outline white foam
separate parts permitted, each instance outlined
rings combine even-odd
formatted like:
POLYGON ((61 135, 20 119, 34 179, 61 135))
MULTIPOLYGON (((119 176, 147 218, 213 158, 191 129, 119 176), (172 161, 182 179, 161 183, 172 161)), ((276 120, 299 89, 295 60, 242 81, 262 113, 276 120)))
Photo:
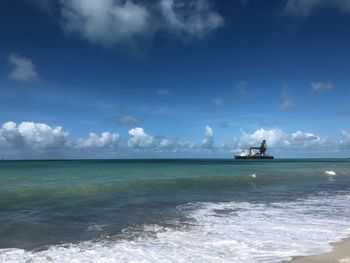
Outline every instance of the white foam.
POLYGON ((104 227, 108 226, 106 225, 102 225, 94 224, 90 226, 86 229, 87 232, 94 231, 102 231, 104 227))
POLYGON ((115 263, 128 262, 279 262, 296 255, 304 255, 324 252, 332 249, 328 243, 338 241, 350 232, 350 195, 339 195, 337 196, 319 196, 291 202, 281 202, 269 204, 257 204, 241 202, 188 204, 177 209, 186 214, 189 220, 189 226, 170 228, 154 225, 144 226, 143 231, 153 233, 149 235, 141 235, 133 239, 123 239, 115 241, 84 242, 79 244, 63 246, 52 246, 47 250, 39 252, 31 252, 18 249, 0 249, 0 262, 18 263, 25 262, 69 262, 73 263, 84 262, 115 263))
POLYGON ((256 178, 257 174, 255 173, 250 175, 252 178, 256 178))
POLYGON ((335 176, 336 174, 336 172, 334 171, 325 171, 326 174, 331 176, 335 176))

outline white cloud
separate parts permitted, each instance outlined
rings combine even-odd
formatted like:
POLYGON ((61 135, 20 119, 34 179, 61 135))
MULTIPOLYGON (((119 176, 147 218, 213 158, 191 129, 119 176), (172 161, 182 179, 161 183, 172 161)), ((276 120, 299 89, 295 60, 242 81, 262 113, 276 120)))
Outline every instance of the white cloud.
POLYGON ((288 135, 281 130, 282 129, 275 128, 273 129, 259 129, 254 132, 255 133, 250 134, 245 132, 246 131, 241 131, 241 135, 239 139, 238 140, 238 146, 241 147, 245 148, 251 146, 260 146, 261 141, 266 139, 268 146, 275 147, 286 147, 290 145, 290 143, 288 139, 288 135))
POLYGON ((104 46, 111 46, 131 41, 136 37, 147 35, 150 31, 150 27, 149 20, 151 16, 149 12, 145 7, 130 0, 125 1, 105 0, 101 0, 97 1, 93 0, 61 0, 62 7, 63 25, 65 32, 70 33, 76 33, 80 35, 84 38, 96 44, 104 46))
POLYGON ((291 140, 293 144, 293 147, 301 148, 299 147, 306 148, 313 148, 315 147, 324 145, 326 141, 326 139, 322 138, 319 136, 309 132, 303 132, 299 130, 291 134, 291 140))
POLYGON ((175 146, 174 142, 168 139, 164 138, 160 140, 159 147, 162 148, 171 148, 175 146))
POLYGON ((14 147, 19 148, 25 147, 35 149, 56 148, 65 147, 67 143, 67 138, 69 133, 63 130, 61 126, 53 127, 43 123, 23 122, 18 125, 14 122, 5 122, 0 129, 0 141, 2 145, 14 147))
MULTIPOLYGON (((194 151, 199 152, 204 149, 213 149, 217 151, 227 150, 234 151, 241 151, 242 149, 246 149, 251 146, 260 146, 261 141, 265 139, 267 142, 269 148, 276 148, 286 150, 305 150, 326 149, 326 147, 335 149, 338 145, 327 142, 327 140, 319 136, 309 132, 303 132, 299 130, 293 133, 289 134, 278 128, 270 129, 259 129, 250 134, 241 130, 240 138, 234 138, 234 140, 228 143, 224 142, 217 146, 214 145, 214 131, 210 126, 206 126, 204 139, 198 145, 194 142, 190 141, 172 140, 165 138, 163 138, 158 141, 154 141, 150 148, 163 150, 163 149, 172 150, 173 152, 193 150, 194 151)), ((350 146, 350 133, 343 132, 343 137, 342 144, 350 146)))
MULTIPOLYGON (((313 133, 299 130, 289 134, 278 128, 268 129, 261 128, 251 133, 248 133, 242 130, 240 136, 229 143, 225 142, 214 144, 214 131, 208 124, 205 128, 205 135, 202 141, 198 144, 192 141, 184 141, 176 139, 170 139, 162 137, 155 137, 146 133, 143 128, 138 127, 129 130, 130 139, 126 142, 130 150, 129 154, 139 148, 147 149, 148 152, 181 152, 202 153, 207 149, 211 149, 216 152, 235 151, 239 149, 246 149, 251 146, 260 146, 261 140, 266 140, 269 148, 292 151, 301 150, 350 149, 350 132, 346 131, 341 131, 341 141, 338 143, 332 143, 327 140, 313 133)), ((63 153, 67 156, 74 156, 78 158, 83 155, 89 157, 90 151, 85 150, 89 148, 96 148, 99 153, 103 153, 112 154, 116 148, 125 150, 126 145, 121 144, 121 136, 117 133, 112 133, 107 131, 100 134, 90 133, 87 138, 74 141, 68 141, 69 133, 59 126, 51 126, 43 123, 23 122, 19 124, 10 121, 3 124, 0 128, 0 153, 4 156, 15 156, 16 153, 19 156, 31 157, 38 152, 42 158, 47 158, 47 153, 63 153)))
POLYGON ((311 85, 312 91, 317 92, 324 92, 331 91, 334 87, 335 86, 331 83, 327 82, 328 83, 324 82, 313 82, 315 83, 311 83, 311 85))
POLYGON ((223 99, 219 98, 214 98, 213 97, 212 102, 214 105, 219 106, 223 104, 223 99))
POLYGON ((284 11, 288 14, 306 17, 314 13, 317 9, 329 7, 333 8, 339 11, 344 12, 350 11, 350 1, 344 0, 288 0, 285 5, 284 11))
POLYGON ((343 147, 350 148, 350 131, 341 131, 341 140, 340 145, 343 147))
POLYGON ((134 148, 146 148, 154 146, 155 138, 152 136, 145 133, 143 128, 138 127, 133 129, 132 129, 127 133, 132 136, 128 141, 128 146, 134 148))
POLYGON ((13 68, 11 72, 10 73, 10 78, 16 80, 23 82, 27 82, 27 83, 36 81, 38 78, 37 71, 36 73, 35 67, 30 58, 20 56, 15 53, 11 53, 8 57, 9 62, 12 64, 13 68))
POLYGON ((117 123, 120 125, 137 125, 139 123, 137 119, 131 116, 125 115, 121 115, 117 117, 117 123))
POLYGON ((318 139, 319 137, 315 135, 313 133, 303 132, 302 132, 299 130, 293 133, 292 134, 292 140, 299 141, 313 141, 318 139))
POLYGON ((214 144, 214 133, 213 129, 209 126, 207 125, 205 128, 205 136, 203 140, 202 141, 202 146, 205 148, 213 148, 214 144))
POLYGON ((160 4, 163 15, 165 17, 166 25, 170 31, 174 30, 181 34, 184 34, 191 37, 202 37, 219 27, 223 24, 223 18, 216 12, 212 10, 209 4, 206 0, 191 0, 187 1, 177 0, 161 0, 160 4))
POLYGON ((266 140, 268 147, 273 147, 281 149, 299 150, 302 149, 321 149, 322 147, 329 146, 326 139, 322 138, 319 136, 309 132, 303 132, 299 130, 290 134, 285 133, 285 132, 278 128, 272 129, 259 129, 254 132, 250 134, 243 131, 241 132, 241 136, 236 141, 235 146, 241 149, 246 148, 252 146, 260 146, 261 140, 266 140))
POLYGON ((223 20, 221 16, 211 8, 207 0, 191 0, 187 1, 179 0, 159 0, 152 3, 133 0, 128 0, 124 1, 118 0, 60 0, 63 31, 69 34, 76 34, 93 43, 107 47, 124 44, 131 44, 137 40, 143 40, 151 37, 157 32, 161 31, 169 33, 174 33, 193 38, 199 38, 203 37, 223 24, 223 20))
POLYGON ((118 144, 120 140, 120 135, 117 133, 111 133, 107 131, 101 134, 101 136, 99 136, 94 133, 90 133, 88 138, 86 139, 79 139, 77 142, 76 147, 79 148, 110 148, 118 146, 118 144))
POLYGON ((172 140, 164 138, 160 140, 158 147, 161 149, 167 149, 171 150, 175 152, 180 151, 184 151, 188 150, 193 149, 197 146, 196 145, 194 142, 188 141, 184 141, 172 140))
POLYGON ((183 149, 192 149, 196 147, 196 143, 191 141, 179 141, 178 143, 180 148, 183 149))
POLYGON ((65 149, 80 148, 93 148, 91 147, 102 148, 113 147, 117 146, 120 140, 120 135, 117 133, 104 132, 99 136, 94 133, 90 133, 88 138, 79 140, 75 142, 68 142, 69 131, 64 131, 61 126, 50 126, 44 123, 24 122, 17 125, 15 122, 10 121, 3 124, 0 129, 0 145, 9 147, 15 149, 30 149, 34 150, 45 149, 60 149, 67 148, 65 149))

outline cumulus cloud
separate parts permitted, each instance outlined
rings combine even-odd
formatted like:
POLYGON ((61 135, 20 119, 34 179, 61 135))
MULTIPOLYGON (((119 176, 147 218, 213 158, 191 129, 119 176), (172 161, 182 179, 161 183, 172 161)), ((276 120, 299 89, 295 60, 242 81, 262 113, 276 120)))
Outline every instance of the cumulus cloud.
POLYGON ((188 150, 193 149, 197 146, 196 145, 194 142, 190 141, 172 140, 164 138, 162 139, 161 139, 158 145, 159 148, 162 149, 166 149, 174 151, 172 152, 184 151, 188 150))
POLYGON ((325 138, 322 138, 319 136, 309 132, 305 132, 298 130, 290 134, 287 133, 278 128, 269 129, 265 129, 261 128, 252 133, 248 133, 244 131, 241 131, 241 134, 234 145, 236 147, 240 149, 245 148, 252 146, 259 146, 262 140, 266 140, 269 147, 282 149, 297 150, 302 149, 306 150, 315 149, 320 149, 326 146, 330 146, 325 138))
POLYGON ((192 149, 196 147, 196 143, 191 141, 179 141, 178 144, 181 150, 182 149, 192 149))
POLYGON ((130 136, 132 136, 128 141, 128 146, 134 148, 148 148, 154 146, 155 140, 155 139, 153 136, 149 135, 145 132, 143 128, 138 127, 133 129, 132 129, 128 132, 130 136))
POLYGON ((292 133, 291 138, 292 142, 294 147, 303 148, 313 148, 315 147, 324 145, 326 141, 326 139, 322 138, 319 136, 309 132, 303 132, 299 130, 295 131, 297 132, 292 133))
POLYGON ((10 78, 19 81, 28 83, 36 81, 38 79, 38 75, 35 69, 35 67, 31 59, 26 57, 21 56, 15 53, 13 53, 8 56, 9 63, 10 62, 13 67, 12 71, 10 73, 10 78))
MULTIPOLYGON (((287 133, 278 128, 267 129, 261 128, 249 133, 241 130, 240 136, 229 143, 225 142, 214 144, 214 131, 208 124, 205 128, 205 134, 203 140, 198 143, 191 141, 184 141, 176 139, 170 139, 163 137, 155 137, 146 133, 143 128, 138 127, 129 130, 130 137, 127 144, 131 152, 140 148, 150 151, 159 152, 186 152, 199 153, 209 149, 217 152, 224 151, 237 151, 241 149, 246 149, 251 146, 259 146, 262 140, 266 140, 268 147, 283 150, 289 150, 293 151, 298 150, 350 149, 350 132, 346 131, 341 131, 341 141, 338 143, 332 143, 316 134, 299 130, 292 133, 287 133)), ((48 153, 64 153, 68 156, 74 156, 78 157, 85 153, 92 152, 85 149, 96 149, 100 153, 106 153, 111 154, 117 148, 126 150, 125 145, 121 144, 121 136, 117 133, 112 133, 107 131, 100 134, 90 133, 88 137, 74 141, 68 141, 69 133, 59 126, 52 126, 42 123, 27 122, 17 123, 10 121, 0 126, 0 146, 1 154, 5 153, 9 156, 15 156, 16 152, 24 154, 19 156, 31 157, 35 153, 40 153, 42 157, 46 158, 48 153)))
POLYGON ((174 146, 174 142, 168 139, 164 138, 160 140, 159 147, 162 148, 173 148, 174 146))
POLYGON ((340 145, 343 147, 350 148, 350 131, 341 131, 341 140, 340 145))
POLYGON ((92 42, 104 46, 111 46, 131 41, 136 37, 147 35, 151 30, 149 22, 151 15, 145 7, 130 0, 125 1, 105 0, 101 0, 97 1, 93 0, 61 0, 61 8, 63 20, 63 27, 65 32, 70 33, 75 33, 92 42))
POLYGON ((188 140, 183 141, 181 140, 174 140, 162 139, 159 145, 160 150, 161 149, 165 149, 164 148, 172 150, 174 152, 185 151, 199 149, 196 143, 192 141, 188 140), (167 142, 167 145, 168 146, 164 147, 164 142, 167 142), (167 140, 168 141, 170 142, 168 144, 167 140), (163 142, 163 147, 162 145, 163 142))
POLYGON ((86 139, 79 139, 76 144, 77 149, 78 148, 110 148, 118 146, 118 144, 120 140, 120 135, 117 133, 111 133, 107 131, 101 134, 101 136, 99 136, 94 133, 90 133, 88 138, 86 139))
POLYGON ((260 146, 260 144, 264 138, 267 142, 269 146, 274 147, 274 146, 285 147, 290 145, 290 142, 288 140, 288 135, 282 131, 283 130, 277 128, 271 129, 265 129, 261 128, 263 129, 259 129, 254 132, 250 134, 242 130, 241 133, 240 137, 238 141, 238 145, 239 147, 260 146))
POLYGON ((191 37, 202 37, 214 30, 223 24, 223 18, 216 12, 212 10, 210 4, 205 0, 191 0, 187 1, 175 0, 161 0, 160 2, 161 10, 166 22, 166 26, 169 30, 173 31, 174 30, 181 34, 185 34, 191 37))
POLYGON ((117 117, 117 123, 120 125, 126 125, 124 126, 131 125, 137 125, 139 123, 138 119, 137 119, 134 117, 127 115, 121 115, 117 117))
POLYGON ((54 148, 65 147, 67 143, 68 132, 63 130, 61 126, 53 127, 43 123, 23 122, 17 125, 15 122, 5 122, 0 129, 0 141, 3 146, 8 146, 18 148, 24 147, 28 148, 37 149, 54 148))
POLYGON ((288 14, 296 16, 301 16, 306 17, 312 14, 319 9, 322 8, 330 7, 342 12, 346 12, 350 11, 350 2, 346 0, 288 0, 285 5, 284 11, 288 14))
POLYGON ((205 128, 205 135, 202 141, 202 146, 205 148, 213 148, 214 144, 214 133, 213 129, 209 126, 207 125, 205 128))
POLYGON ((299 130, 293 133, 292 134, 292 140, 299 141, 313 141, 318 139, 319 137, 315 135, 312 133, 303 132, 299 130))
POLYGON ((311 83, 311 85, 312 91, 320 93, 322 92, 326 92, 331 91, 334 87, 335 86, 331 83, 327 82, 313 82, 315 83, 311 83))
POLYGON ((55 149, 76 149, 83 148, 110 148, 118 146, 120 139, 120 135, 117 133, 104 132, 99 136, 94 133, 90 133, 88 138, 79 140, 75 142, 69 142, 68 140, 69 132, 64 130, 61 126, 51 126, 43 123, 25 122, 18 124, 11 121, 3 124, 0 129, 0 145, 9 148, 21 150, 22 149, 32 150, 55 149))

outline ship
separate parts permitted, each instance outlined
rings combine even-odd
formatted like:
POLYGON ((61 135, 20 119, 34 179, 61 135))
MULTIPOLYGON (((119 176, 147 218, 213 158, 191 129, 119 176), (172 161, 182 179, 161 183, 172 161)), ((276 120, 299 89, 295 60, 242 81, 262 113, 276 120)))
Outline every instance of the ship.
POLYGON ((274 156, 265 153, 267 149, 266 140, 263 140, 260 147, 250 147, 248 151, 245 151, 240 154, 234 156, 235 159, 274 159, 274 156), (255 150, 260 150, 257 152, 255 152, 255 150))

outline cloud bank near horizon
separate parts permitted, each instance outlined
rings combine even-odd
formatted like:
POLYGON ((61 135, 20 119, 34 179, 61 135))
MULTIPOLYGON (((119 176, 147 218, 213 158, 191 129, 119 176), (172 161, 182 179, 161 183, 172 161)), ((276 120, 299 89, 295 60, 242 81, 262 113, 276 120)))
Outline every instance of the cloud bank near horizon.
POLYGON ((269 148, 289 151, 308 150, 324 151, 331 150, 350 149, 350 131, 340 131, 340 141, 333 143, 311 132, 305 132, 298 130, 291 133, 287 133, 278 128, 266 129, 261 128, 251 133, 241 130, 239 137, 235 137, 230 143, 226 142, 219 144, 215 144, 214 135, 214 131, 208 124, 205 128, 203 138, 200 142, 189 141, 156 136, 149 134, 141 127, 137 127, 129 130, 128 134, 129 136, 128 140, 122 140, 122 136, 118 133, 106 131, 98 135, 92 131, 85 139, 81 138, 75 141, 68 140, 70 133, 60 126, 51 126, 45 123, 25 122, 17 123, 10 121, 3 124, 0 129, 0 145, 2 154, 6 157, 6 151, 11 151, 10 156, 17 156, 12 154, 12 152, 21 153, 22 150, 28 153, 33 152, 58 151, 63 150, 66 152, 80 150, 105 150, 122 153, 126 150, 131 151, 156 152, 190 152, 199 154, 205 152, 225 152, 229 153, 241 151, 252 145, 259 145, 263 139, 267 140, 269 148))

